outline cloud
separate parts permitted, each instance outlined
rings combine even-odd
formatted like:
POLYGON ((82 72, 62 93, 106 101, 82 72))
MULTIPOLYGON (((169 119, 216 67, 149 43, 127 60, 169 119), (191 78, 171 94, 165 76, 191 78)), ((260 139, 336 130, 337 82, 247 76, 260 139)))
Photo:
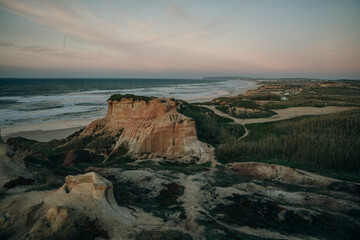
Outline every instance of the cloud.
POLYGON ((22 45, 14 43, 3 41, 0 40, 0 47, 2 47, 12 49, 29 52, 36 53, 50 53, 55 52, 54 49, 48 48, 42 46, 36 45, 22 45))
MULTIPOLYGON (((209 51, 203 47, 206 41, 224 33, 218 28, 226 22, 216 19, 202 19, 198 16, 188 11, 182 5, 167 5, 159 11, 160 18, 146 17, 134 17, 130 14, 116 16, 116 21, 112 21, 107 18, 102 18, 100 13, 93 14, 89 9, 82 5, 67 1, 11 0, 0 0, 3 9, 53 30, 60 32, 57 49, 48 39, 46 35, 38 36, 33 39, 41 39, 44 45, 35 42, 31 43, 31 35, 19 36, 15 42, 4 41, 0 42, 0 47, 34 54, 25 56, 18 52, 6 52, 11 58, 13 64, 36 64, 69 66, 82 68, 86 66, 118 69, 145 70, 183 69, 187 68, 194 69, 198 66, 205 68, 207 62, 212 62, 211 66, 218 66, 217 62, 221 60, 215 47, 211 47, 209 51), (32 58, 37 57, 36 54, 47 55, 51 57, 41 58, 42 62, 28 62, 32 58), (169 22, 160 22, 164 18, 169 22)), ((2 53, 2 63, 7 61, 2 53)))
POLYGON ((8 0, 0 0, 5 5, 5 9, 13 13, 50 28, 61 32, 67 35, 76 37, 96 45, 118 51, 124 54, 132 54, 143 56, 156 52, 163 51, 167 47, 163 45, 157 48, 154 44, 175 38, 191 36, 197 38, 202 36, 194 36, 200 33, 209 31, 224 23, 222 22, 204 22, 188 12, 181 6, 176 4, 172 4, 167 8, 170 18, 178 22, 179 26, 172 30, 168 29, 165 31, 154 25, 150 26, 145 22, 140 22, 128 21, 115 24, 106 22, 93 14, 83 6, 76 8, 71 8, 63 1, 52 1, 24 0, 20 1, 8 0), (142 32, 136 29, 148 29, 142 32))
POLYGON ((124 36, 114 36, 112 33, 113 26, 103 21, 86 10, 77 11, 69 7, 64 2, 44 1, 36 1, 32 0, 26 1, 0 0, 5 5, 5 9, 13 13, 50 28, 62 32, 67 35, 71 35, 90 42, 121 51, 125 53, 132 53, 137 52, 138 44, 135 42, 126 41, 124 36))
POLYGON ((184 7, 176 3, 171 3, 173 4, 168 5, 167 10, 168 14, 172 17, 174 17, 181 20, 187 20, 185 21, 191 20, 191 21, 195 20, 195 19, 194 15, 192 15, 187 11, 186 11, 184 7))

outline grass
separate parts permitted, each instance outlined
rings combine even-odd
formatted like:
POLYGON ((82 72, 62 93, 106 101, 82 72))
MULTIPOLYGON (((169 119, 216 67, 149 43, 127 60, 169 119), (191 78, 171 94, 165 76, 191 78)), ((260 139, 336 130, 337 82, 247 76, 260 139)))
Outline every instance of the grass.
POLYGON ((170 239, 175 240, 191 240, 193 239, 190 234, 181 232, 177 230, 151 230, 153 231, 147 230, 143 230, 137 234, 136 239, 137 240, 153 240, 157 239, 162 240, 166 240, 170 239))
POLYGON ((274 95, 257 95, 248 97, 242 96, 244 95, 240 95, 236 97, 225 97, 217 98, 211 102, 216 105, 216 109, 217 109, 234 117, 245 119, 254 118, 263 118, 272 116, 276 114, 276 113, 272 111, 268 108, 262 106, 255 102, 256 99, 262 100, 267 99, 274 99, 278 100, 280 96, 274 95))
POLYGON ((155 164, 154 162, 149 160, 150 161, 144 161, 138 164, 136 168, 150 168, 159 171, 169 171, 172 173, 182 173, 186 175, 191 175, 199 172, 208 171, 211 163, 210 162, 202 164, 183 164, 171 162, 170 161, 164 162, 159 162, 159 164, 155 164))
POLYGON ((240 125, 234 125, 226 124, 234 121, 231 119, 222 117, 217 115, 210 110, 206 108, 190 104, 184 104, 178 111, 183 114, 195 120, 195 126, 197 131, 197 135, 199 140, 210 144, 215 146, 221 143, 224 139, 233 138, 238 138, 242 136, 245 132, 244 128, 240 125))
POLYGON ((250 181, 251 180, 246 177, 242 176, 238 174, 235 174, 232 172, 227 171, 229 170, 218 168, 216 172, 214 174, 213 180, 212 184, 210 184, 214 187, 229 187, 233 185, 250 181))
POLYGON ((324 87, 308 85, 303 86, 304 90, 298 94, 289 96, 287 101, 283 101, 271 102, 263 106, 271 109, 281 109, 291 107, 301 107, 310 106, 314 107, 337 106, 360 106, 360 88, 358 88, 359 83, 349 83, 349 84, 337 87, 324 87))
POLYGON ((161 218, 165 221, 178 217, 178 221, 185 213, 185 209, 181 206, 182 202, 178 201, 178 197, 183 194, 184 187, 174 182, 167 185, 160 192, 157 196, 153 196, 151 190, 140 186, 142 185, 135 182, 129 181, 120 181, 111 175, 106 178, 111 181, 113 185, 114 191, 114 196, 117 203, 121 206, 125 206, 130 208, 134 206, 141 208, 146 212, 151 212, 153 215, 161 218))
POLYGON ((246 97, 250 99, 252 100, 259 101, 279 101, 281 100, 281 96, 273 94, 260 94, 258 95, 251 95, 246 97))
POLYGON ((128 99, 134 101, 144 101, 149 102, 150 100, 156 98, 154 97, 138 96, 137 95, 129 94, 121 95, 123 94, 114 94, 107 100, 110 101, 121 101, 123 99, 128 99))
MULTIPOLYGON (((8 139, 8 144, 16 150, 19 150, 31 154, 28 157, 41 164, 50 165, 54 167, 64 165, 82 170, 89 166, 94 166, 100 164, 106 156, 110 154, 118 138, 121 134, 121 131, 115 135, 103 135, 99 134, 86 136, 79 138, 78 137, 82 130, 80 130, 67 138, 60 140, 55 140, 48 142, 39 142, 19 137, 8 139)), ((118 159, 127 152, 127 148, 121 147, 110 156, 110 160, 118 159)))
POLYGON ((216 106, 216 110, 217 109, 222 112, 226 113, 234 117, 242 119, 264 118, 270 117, 276 114, 276 113, 268 109, 265 109, 258 112, 246 111, 236 111, 236 109, 235 107, 220 105, 222 106, 216 106))
POLYGON ((275 230, 286 235, 291 234, 303 234, 328 239, 352 239, 359 231, 353 223, 338 216, 325 213, 313 214, 310 215, 288 209, 287 209, 283 220, 279 218, 279 213, 283 211, 285 207, 279 206, 278 202, 266 200, 259 196, 252 196, 235 194, 226 198, 228 203, 220 203, 214 208, 212 208, 210 212, 213 217, 220 213, 225 215, 222 221, 232 225, 243 226, 249 226, 255 228, 262 228, 271 230, 275 230))
POLYGON ((224 163, 238 161, 257 161, 285 165, 324 174, 328 176, 359 182, 360 162, 360 109, 339 114, 334 114, 323 116, 317 116, 305 117, 277 122, 254 124, 246 125, 250 132, 249 136, 242 141, 238 142, 226 141, 219 145, 216 150, 216 155, 220 161, 224 163))

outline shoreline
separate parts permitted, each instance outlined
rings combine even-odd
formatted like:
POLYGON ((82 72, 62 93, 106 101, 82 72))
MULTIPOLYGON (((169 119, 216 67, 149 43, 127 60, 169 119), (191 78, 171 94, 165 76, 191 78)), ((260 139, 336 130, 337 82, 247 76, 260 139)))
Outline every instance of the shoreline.
POLYGON ((4 141, 7 141, 8 138, 15 137, 22 137, 37 141, 44 142, 49 141, 55 139, 60 139, 65 138, 73 133, 86 126, 98 118, 91 118, 87 119, 62 120, 57 121, 32 123, 22 125, 18 125, 1 128, 1 136, 4 141))
POLYGON ((86 126, 85 124, 85 126, 81 126, 77 127, 60 129, 48 130, 40 130, 26 131, 22 131, 10 134, 3 137, 2 137, 4 141, 6 141, 10 138, 19 137, 27 138, 28 139, 35 140, 39 142, 47 142, 56 139, 63 139, 86 126))
MULTIPOLYGON (((1 128, 1 136, 4 141, 7 141, 8 138, 17 137, 23 137, 28 139, 35 140, 41 142, 46 142, 55 139, 63 139, 91 123, 91 122, 104 116, 95 118, 83 119, 62 120, 45 122, 32 123, 20 125, 8 126, 1 128)), ((220 91, 216 94, 189 99, 185 100, 190 103, 199 103, 203 102, 210 101, 218 97, 236 96, 240 94, 244 94, 246 91, 256 89, 259 84, 253 80, 249 80, 249 85, 243 88, 231 90, 230 92, 226 91, 220 91)))
POLYGON ((225 97, 236 96, 241 94, 245 94, 247 90, 254 90, 258 88, 260 84, 260 83, 255 80, 247 80, 250 84, 246 87, 238 89, 235 89, 229 92, 227 91, 218 91, 221 92, 225 93, 223 94, 215 94, 206 96, 190 98, 185 100, 186 101, 190 103, 201 103, 213 100, 214 99, 220 97, 225 97))

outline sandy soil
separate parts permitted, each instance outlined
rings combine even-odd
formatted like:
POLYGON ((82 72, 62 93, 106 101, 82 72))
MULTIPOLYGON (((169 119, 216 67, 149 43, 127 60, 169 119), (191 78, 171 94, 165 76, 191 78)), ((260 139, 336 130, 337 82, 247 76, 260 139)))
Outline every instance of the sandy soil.
POLYGON ((205 107, 211 110, 215 113, 220 116, 226 117, 234 120, 234 123, 239 124, 243 124, 258 123, 278 121, 303 116, 322 115, 341 112, 349 110, 357 109, 357 107, 338 107, 334 106, 322 107, 321 108, 317 107, 294 107, 285 109, 273 110, 277 114, 267 118, 245 119, 236 118, 220 111, 215 108, 215 106, 202 105, 200 106, 205 107))
POLYGON ((70 135, 76 131, 89 124, 96 119, 80 119, 78 120, 67 120, 47 122, 34 123, 23 125, 18 125, 2 128, 1 131, 2 138, 3 138, 5 142, 8 138, 13 137, 19 136, 39 141, 48 141, 54 139, 61 139, 70 135))
POLYGON ((188 99, 186 99, 187 102, 192 103, 200 103, 207 102, 219 97, 223 97, 236 96, 241 94, 245 94, 247 90, 252 90, 256 89, 259 85, 259 83, 255 81, 250 81, 249 80, 250 84, 248 87, 239 89, 235 89, 229 92, 227 91, 218 91, 218 93, 216 94, 206 96, 202 97, 196 97, 188 99))
POLYGON ((61 139, 65 138, 84 127, 85 126, 81 126, 77 127, 70 128, 51 130, 47 130, 23 131, 15 133, 10 134, 3 137, 5 141, 9 138, 18 137, 24 137, 24 138, 36 140, 40 142, 45 142, 50 141, 54 139, 61 139))
POLYGON ((248 119, 243 119, 242 122, 244 124, 255 123, 270 122, 288 119, 297 117, 301 116, 322 115, 341 112, 349 110, 353 110, 357 108, 355 107, 345 107, 330 106, 326 107, 296 107, 284 109, 274 110, 272 110, 278 114, 268 118, 248 119))

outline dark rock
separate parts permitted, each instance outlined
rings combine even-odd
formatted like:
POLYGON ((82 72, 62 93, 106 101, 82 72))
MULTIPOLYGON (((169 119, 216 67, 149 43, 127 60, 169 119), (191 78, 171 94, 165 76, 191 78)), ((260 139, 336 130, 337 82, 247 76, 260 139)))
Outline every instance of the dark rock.
POLYGON ((3 185, 6 188, 11 189, 9 188, 14 188, 20 185, 20 186, 29 185, 33 183, 34 181, 34 179, 28 178, 27 179, 22 177, 19 177, 15 179, 8 182, 3 185))

